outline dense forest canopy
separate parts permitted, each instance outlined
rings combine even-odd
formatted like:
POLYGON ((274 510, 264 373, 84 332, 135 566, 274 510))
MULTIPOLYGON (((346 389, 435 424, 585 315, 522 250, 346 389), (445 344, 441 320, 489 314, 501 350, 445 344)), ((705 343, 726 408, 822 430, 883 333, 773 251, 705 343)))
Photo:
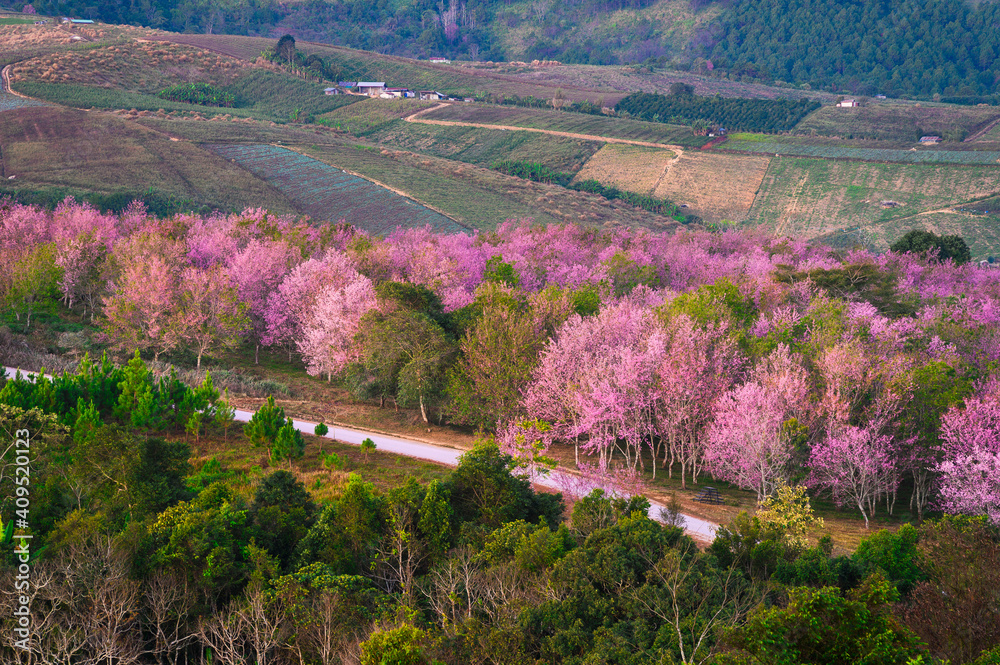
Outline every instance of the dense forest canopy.
POLYGON ((723 68, 755 78, 810 84, 861 94, 972 96, 995 93, 1000 69, 996 59, 1000 53, 1000 5, 991 2, 969 3, 958 0, 905 0, 901 2, 820 0, 800 3, 792 0, 751 0, 735 3, 723 16, 720 34, 707 40, 703 53, 723 68))

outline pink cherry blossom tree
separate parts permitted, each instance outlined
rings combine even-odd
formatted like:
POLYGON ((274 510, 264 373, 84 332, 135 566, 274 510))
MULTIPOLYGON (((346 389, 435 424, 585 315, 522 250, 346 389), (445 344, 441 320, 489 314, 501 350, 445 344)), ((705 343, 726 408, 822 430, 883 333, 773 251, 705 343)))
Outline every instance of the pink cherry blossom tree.
POLYGON ((333 375, 340 372, 352 361, 360 358, 360 351, 353 342, 359 330, 362 317, 376 306, 377 302, 373 284, 368 278, 356 273, 354 280, 345 286, 329 285, 316 297, 313 311, 302 328, 302 337, 298 342, 298 348, 306 362, 308 373, 312 375, 326 374, 329 381, 333 375))
POLYGON ((970 453, 963 454, 947 459, 936 468, 941 473, 940 496, 941 507, 950 512, 984 515, 995 525, 1000 526, 1000 452, 995 452, 983 447, 975 446, 970 453))
POLYGON ((887 435, 880 435, 874 428, 846 426, 838 432, 829 434, 824 440, 813 447, 808 464, 811 471, 808 484, 813 487, 828 491, 839 505, 852 504, 860 510, 868 528, 870 518, 874 516, 877 501, 883 496, 893 493, 899 482, 898 468, 895 462, 892 438, 887 435))
POLYGON ((236 289, 220 266, 202 270, 191 267, 184 270, 181 276, 177 307, 172 317, 171 325, 180 343, 190 347, 197 355, 196 367, 200 368, 202 356, 207 352, 221 348, 234 348, 240 340, 240 335, 249 324, 245 304, 239 302, 236 289))
POLYGON ((268 299, 275 291, 292 268, 299 263, 301 259, 299 250, 282 241, 260 240, 254 239, 229 259, 228 272, 232 281, 236 287, 239 300, 246 305, 249 322, 247 335, 255 347, 255 363, 259 363, 259 349, 267 333, 268 299))
MULTIPOLYGON (((697 482, 697 475, 703 456, 704 433, 712 419, 716 402, 731 386, 742 370, 744 362, 727 324, 713 324, 703 327, 699 326, 687 315, 679 314, 669 322, 666 332, 667 343, 662 361, 657 369, 656 388, 656 420, 662 463, 672 478, 674 463, 680 461, 682 487, 685 487, 686 470, 690 467, 693 481, 697 482)), ((652 475, 655 479, 656 466, 654 462, 652 475)))
POLYGON ((755 367, 748 382, 729 391, 721 397, 717 405, 714 422, 710 426, 706 440, 705 465, 712 474, 746 489, 753 489, 760 499, 771 494, 776 487, 787 480, 793 452, 792 444, 782 427, 790 418, 805 419, 808 412, 809 377, 798 360, 785 345, 780 345, 755 367))
POLYGON ((163 256, 153 255, 127 264, 104 303, 102 329, 104 336, 113 347, 124 352, 151 349, 154 353, 157 360, 160 354, 176 347, 181 342, 171 316, 176 312, 180 287, 180 270, 163 256))

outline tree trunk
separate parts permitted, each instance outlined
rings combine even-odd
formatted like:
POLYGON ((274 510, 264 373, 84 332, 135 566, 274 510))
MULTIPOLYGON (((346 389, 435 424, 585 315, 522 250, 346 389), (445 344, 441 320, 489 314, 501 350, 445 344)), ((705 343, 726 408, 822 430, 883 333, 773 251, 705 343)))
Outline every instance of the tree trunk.
POLYGON ((200 369, 200 365, 202 356, 202 352, 199 352, 197 356, 196 365, 196 369, 200 369))
POLYGON ((421 414, 423 420, 425 424, 429 424, 429 422, 422 394, 419 397, 419 402, 421 414))
POLYGON ((259 366, 259 352, 260 344, 258 343, 259 344, 255 344, 255 364, 259 366))

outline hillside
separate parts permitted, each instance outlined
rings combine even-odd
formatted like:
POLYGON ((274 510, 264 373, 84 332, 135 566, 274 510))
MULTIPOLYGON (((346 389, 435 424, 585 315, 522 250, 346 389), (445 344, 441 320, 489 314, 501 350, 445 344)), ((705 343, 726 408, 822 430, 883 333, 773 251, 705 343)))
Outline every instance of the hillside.
POLYGON ((432 0, 374 4, 360 0, 321 2, 263 0, 259 2, 202 3, 162 0, 126 4, 107 0, 40 0, 33 5, 39 12, 77 15, 118 24, 140 25, 181 33, 219 33, 271 37, 289 33, 301 39, 424 59, 435 56, 472 61, 556 60, 576 64, 646 64, 747 83, 761 82, 860 95, 972 98, 995 95, 1000 38, 994 28, 1000 15, 997 3, 956 0, 906 0, 903 4, 866 0, 856 3, 826 0, 804 4, 783 0, 746 0, 739 2, 708 2, 701 0, 587 0, 571 3, 537 0, 485 0, 475 3, 439 3, 432 0))

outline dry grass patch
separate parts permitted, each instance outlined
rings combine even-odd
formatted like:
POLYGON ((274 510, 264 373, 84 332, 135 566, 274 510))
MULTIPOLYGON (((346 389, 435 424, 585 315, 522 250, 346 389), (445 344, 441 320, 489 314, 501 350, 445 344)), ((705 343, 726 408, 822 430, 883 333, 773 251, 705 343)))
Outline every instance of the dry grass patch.
POLYGON ((673 151, 662 149, 622 144, 607 144, 592 157, 577 174, 575 181, 593 179, 605 185, 612 185, 622 190, 651 195, 670 164, 678 156, 673 151))
POLYGON ((699 216, 709 222, 717 222, 722 220, 741 221, 747 218, 768 167, 771 158, 760 156, 730 155, 692 151, 685 151, 681 157, 671 166, 652 194, 657 197, 669 199, 680 205, 688 205, 685 211, 699 216))
POLYGON ((19 63, 12 70, 14 81, 27 81, 69 83, 154 93, 177 83, 200 81, 223 85, 228 83, 249 64, 238 59, 168 42, 141 42, 131 41, 82 51, 66 51, 48 54, 19 63))

